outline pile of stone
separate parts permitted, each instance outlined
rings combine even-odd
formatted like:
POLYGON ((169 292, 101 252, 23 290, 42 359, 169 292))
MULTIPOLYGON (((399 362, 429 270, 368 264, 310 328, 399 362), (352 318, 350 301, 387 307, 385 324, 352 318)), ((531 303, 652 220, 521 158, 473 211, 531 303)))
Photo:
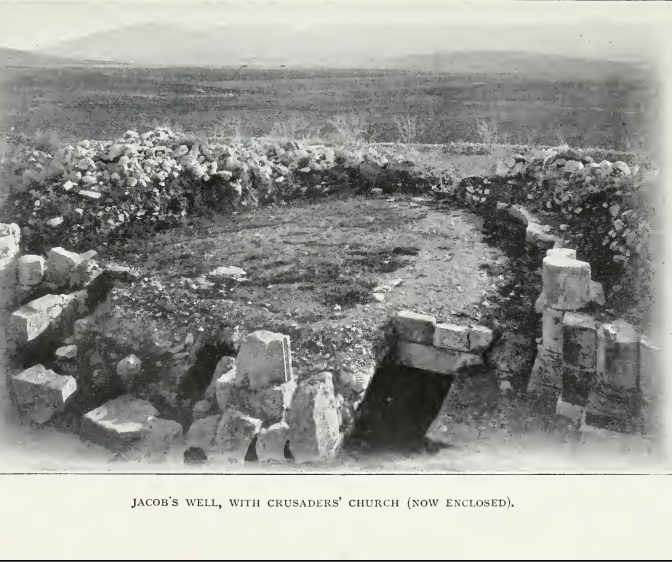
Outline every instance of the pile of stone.
POLYGON ((585 227, 596 232, 600 238, 595 243, 613 254, 613 260, 620 263, 627 263, 631 256, 642 253, 646 248, 650 228, 645 211, 633 198, 634 193, 650 180, 649 176, 644 177, 638 165, 631 167, 622 161, 611 162, 605 159, 598 163, 583 150, 564 146, 542 150, 530 149, 526 155, 516 154, 496 163, 495 175, 521 183, 516 196, 542 214, 556 215, 563 222, 559 229, 571 238, 586 238, 590 234, 585 227), (603 225, 602 214, 607 220, 603 225))
POLYGON ((206 392, 204 401, 197 403, 194 412, 195 420, 186 437, 186 445, 190 448, 201 448, 208 458, 243 462, 253 442, 257 458, 261 461, 285 462, 288 457, 300 463, 328 459, 334 455, 340 440, 338 410, 331 373, 321 373, 298 383, 292 368, 289 336, 261 330, 252 333, 242 342, 235 363, 224 357, 217 366, 211 386, 206 392))
POLYGON ((624 322, 600 325, 589 312, 591 303, 604 304, 599 284, 591 280, 591 265, 576 258, 576 251, 568 248, 549 249, 543 261, 543 290, 537 302, 537 311, 542 313, 542 339, 528 385, 528 393, 547 406, 555 401, 555 412, 581 425, 583 431, 589 431, 593 428, 624 433, 640 433, 640 366, 639 351, 640 339, 630 325, 624 322))
POLYGON ((390 160, 372 147, 351 148, 291 141, 249 139, 237 144, 208 143, 188 135, 179 135, 164 126, 141 134, 130 130, 114 141, 83 140, 75 146, 69 145, 60 148, 54 155, 26 148, 15 155, 5 174, 11 185, 7 213, 21 218, 16 219, 34 239, 48 240, 56 236, 62 245, 79 248, 95 239, 100 243, 110 235, 122 236, 161 225, 180 224, 193 208, 215 205, 251 207, 263 202, 283 203, 292 198, 323 195, 350 183, 353 172, 361 184, 374 183, 386 167, 405 163, 406 159, 400 155, 390 160))

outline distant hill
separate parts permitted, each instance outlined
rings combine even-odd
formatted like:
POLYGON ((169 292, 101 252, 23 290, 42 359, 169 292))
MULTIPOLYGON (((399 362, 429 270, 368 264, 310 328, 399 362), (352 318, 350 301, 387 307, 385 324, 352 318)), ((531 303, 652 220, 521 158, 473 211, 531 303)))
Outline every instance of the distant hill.
POLYGON ((10 48, 0 47, 0 68, 5 67, 32 67, 69 66, 95 66, 108 64, 106 62, 95 60, 79 60, 75 58, 64 57, 42 53, 26 51, 10 48))
POLYGON ((556 80, 571 79, 578 80, 593 79, 598 80, 613 76, 644 77, 650 70, 641 63, 564 57, 520 52, 461 52, 457 51, 414 55, 383 62, 383 68, 390 68, 423 72, 471 73, 488 74, 515 74, 527 77, 539 77, 556 80))
MULTIPOLYGON (((644 71, 628 63, 521 52, 503 52, 451 51, 404 56, 380 55, 379 42, 372 34, 354 33, 344 36, 343 29, 336 27, 316 29, 264 24, 215 25, 202 29, 148 22, 94 33, 58 43, 43 51, 44 56, 84 60, 115 61, 142 67, 180 66, 201 67, 239 67, 246 64, 249 68, 329 68, 395 69, 425 72, 437 71, 458 73, 513 74, 551 79, 598 79, 624 73, 633 76, 644 71)), ((385 30, 394 35, 404 33, 402 28, 385 30)))

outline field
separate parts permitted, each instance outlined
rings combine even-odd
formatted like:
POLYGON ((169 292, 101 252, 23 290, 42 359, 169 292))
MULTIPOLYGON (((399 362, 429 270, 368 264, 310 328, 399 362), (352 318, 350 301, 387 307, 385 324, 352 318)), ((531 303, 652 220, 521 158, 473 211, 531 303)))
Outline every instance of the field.
POLYGON ((52 68, 5 68, 2 87, 7 114, 6 128, 31 134, 38 130, 55 133, 69 143, 82 138, 112 139, 130 127, 147 128, 157 124, 197 133, 203 137, 230 136, 246 137, 270 135, 327 139, 345 133, 357 132, 367 141, 435 143, 462 142, 591 146, 623 151, 640 149, 652 141, 650 124, 655 117, 655 90, 653 81, 638 74, 597 77, 595 81, 585 80, 553 82, 548 79, 534 80, 513 75, 425 73, 385 70, 347 70, 321 71, 230 69, 146 69, 110 67, 82 68, 64 66, 52 68))

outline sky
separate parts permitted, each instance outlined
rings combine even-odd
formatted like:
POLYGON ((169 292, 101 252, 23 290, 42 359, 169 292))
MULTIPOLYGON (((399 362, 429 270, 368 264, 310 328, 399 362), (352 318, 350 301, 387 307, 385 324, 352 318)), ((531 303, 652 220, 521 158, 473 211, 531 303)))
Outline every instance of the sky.
POLYGON ((49 47, 62 41, 121 26, 149 21, 198 28, 208 27, 211 23, 233 25, 237 23, 299 26, 340 38, 345 49, 349 51, 366 48, 372 56, 393 56, 449 49, 464 50, 512 50, 620 60, 647 58, 655 49, 655 38, 646 26, 651 17, 651 3, 647 10, 635 9, 641 3, 510 2, 469 2, 416 0, 400 2, 385 0, 290 0, 286 1, 254 0, 223 1, 181 0, 92 0, 69 2, 58 0, 0 0, 0 46, 49 52, 49 47), (403 26, 404 34, 390 33, 390 26, 403 26))

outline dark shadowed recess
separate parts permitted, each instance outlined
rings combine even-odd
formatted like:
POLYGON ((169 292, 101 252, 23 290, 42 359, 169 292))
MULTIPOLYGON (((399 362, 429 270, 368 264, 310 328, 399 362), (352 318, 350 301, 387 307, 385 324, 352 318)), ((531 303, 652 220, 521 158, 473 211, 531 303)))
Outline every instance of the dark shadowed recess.
POLYGON ((357 412, 354 428, 344 439, 343 449, 348 452, 367 450, 374 451, 384 449, 401 451, 418 448, 424 444, 424 436, 439 412, 452 383, 454 377, 396 364, 390 361, 379 366, 374 375, 357 412))

